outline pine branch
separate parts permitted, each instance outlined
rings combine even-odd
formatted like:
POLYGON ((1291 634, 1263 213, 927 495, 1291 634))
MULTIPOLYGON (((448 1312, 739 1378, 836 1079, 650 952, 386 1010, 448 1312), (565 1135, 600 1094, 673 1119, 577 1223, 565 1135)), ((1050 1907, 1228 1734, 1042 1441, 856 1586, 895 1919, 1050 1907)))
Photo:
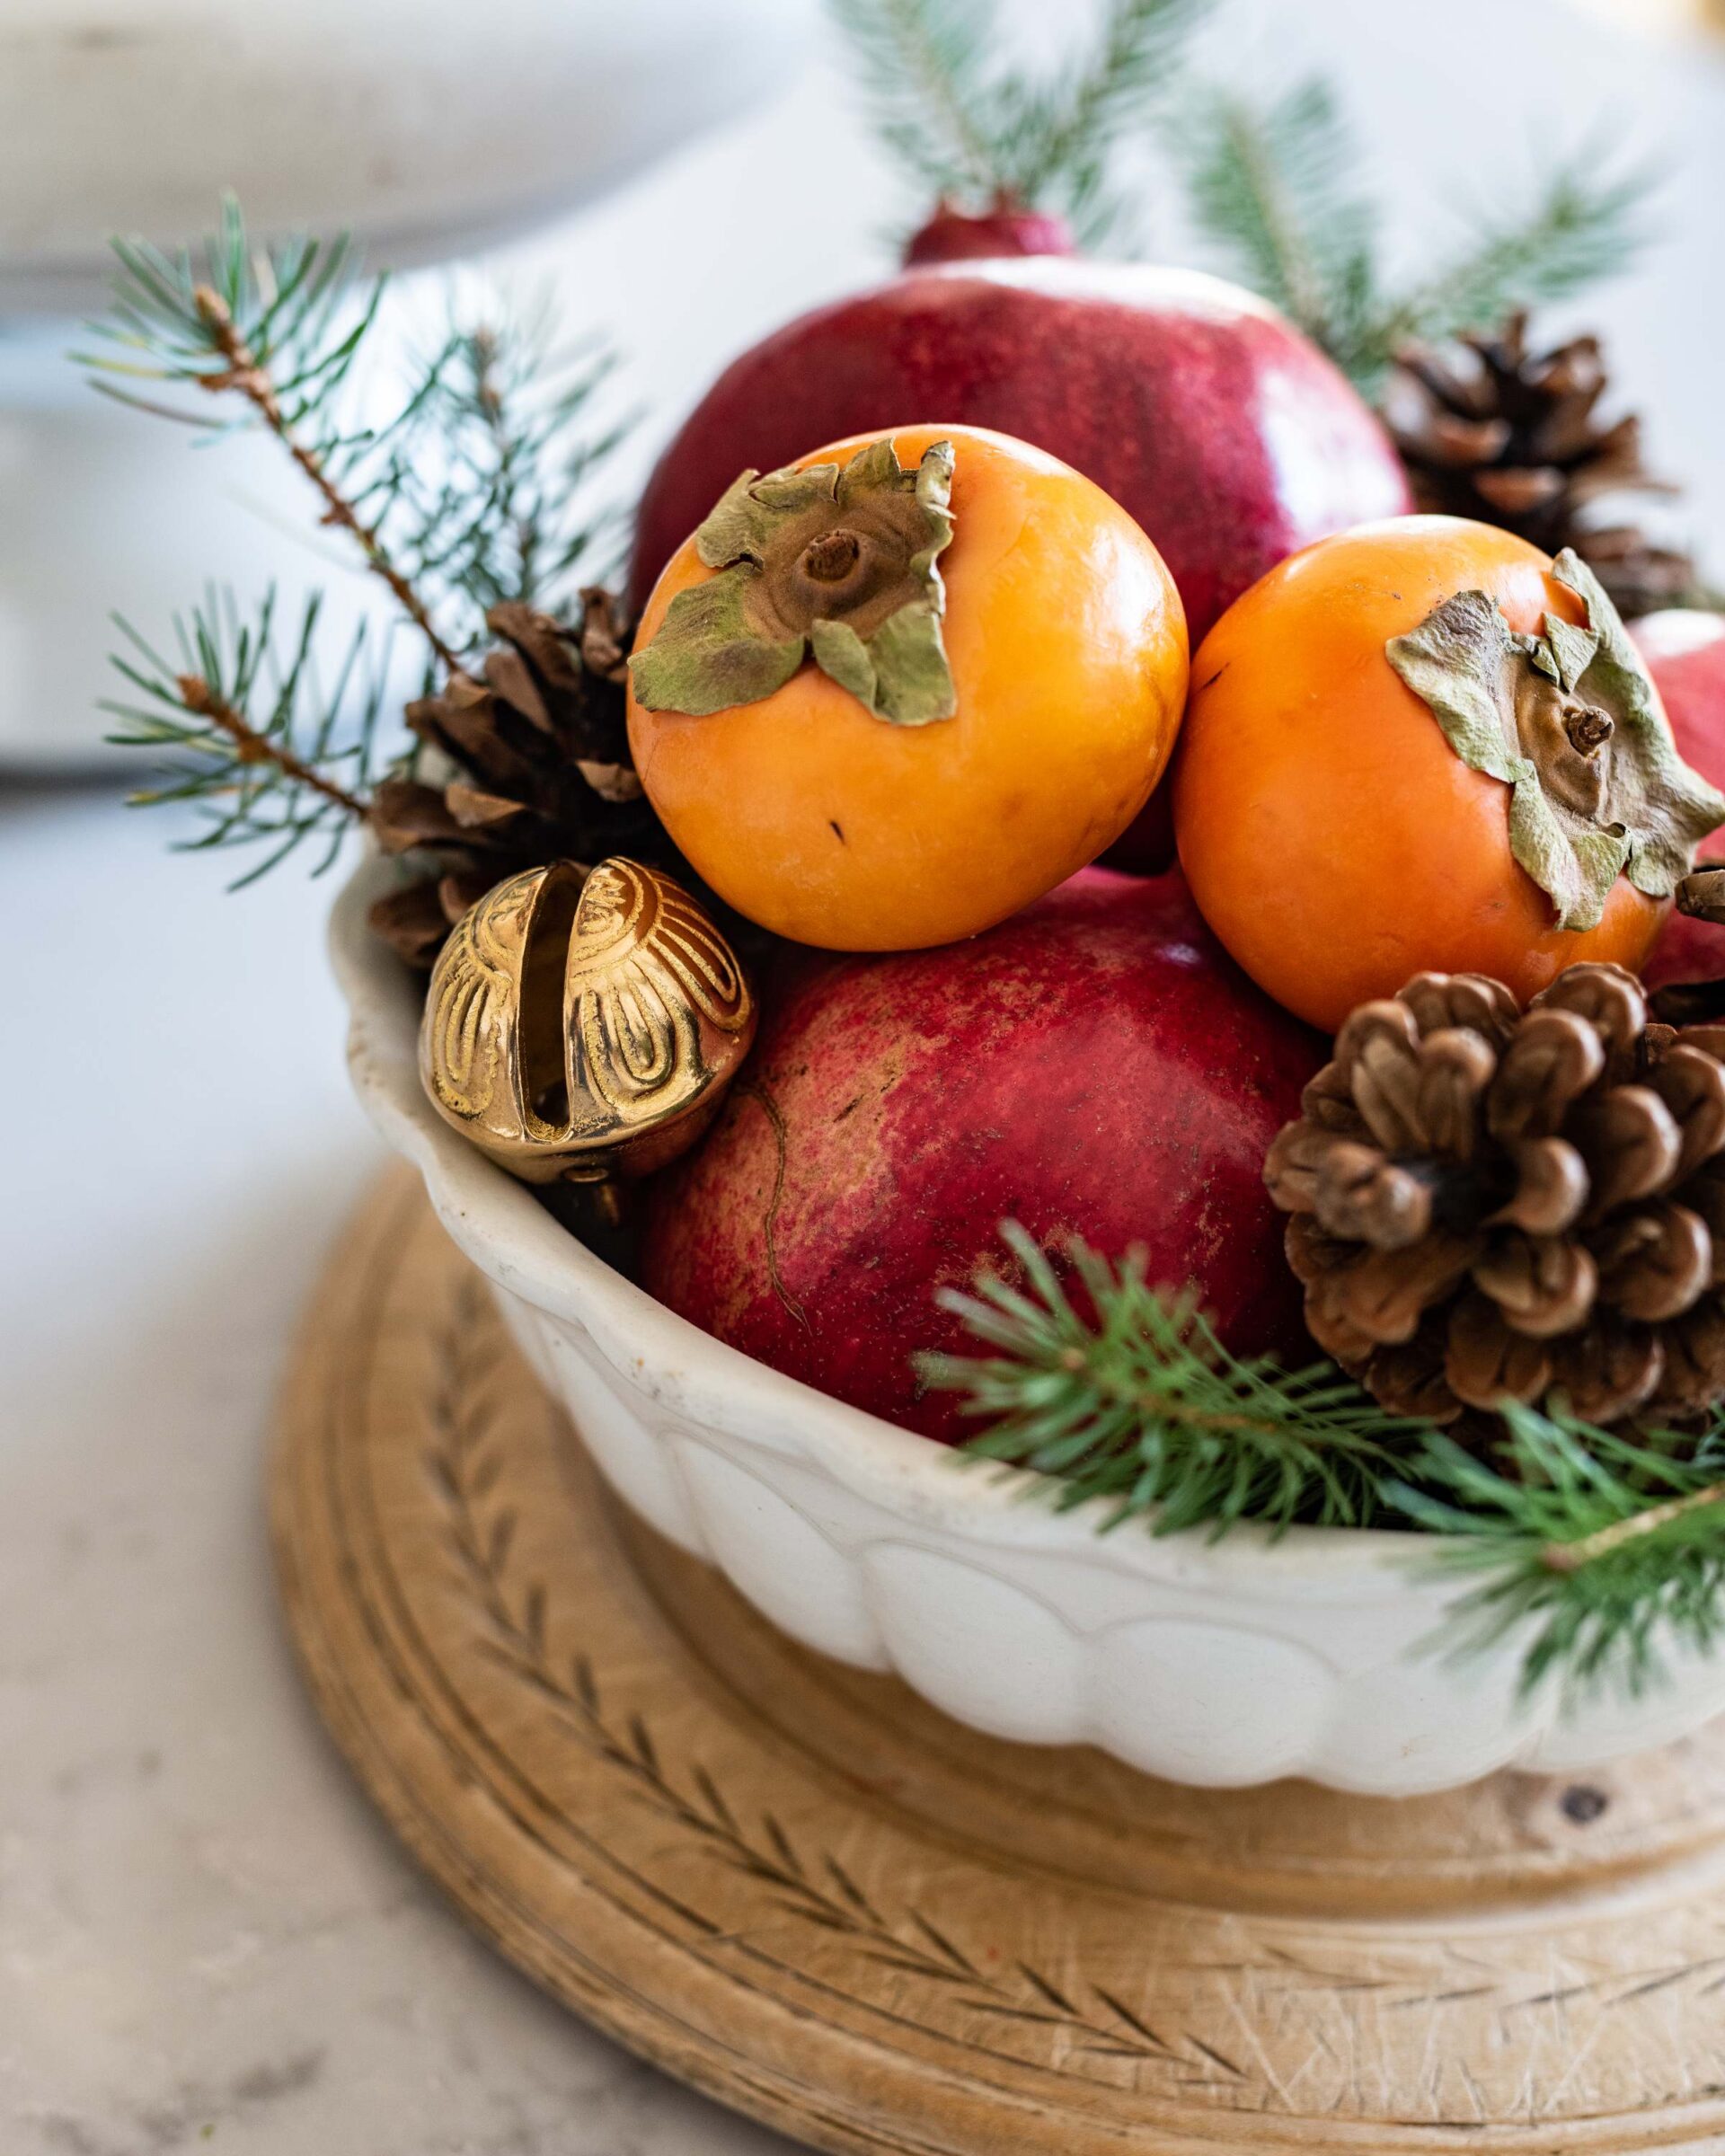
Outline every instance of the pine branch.
POLYGON ((1725 1482, 1713 1481, 1680 1498, 1675 1498, 1590 1532, 1575 1541, 1548 1542, 1541 1555, 1546 1568, 1563 1574, 1574 1573, 1618 1554, 1649 1535, 1662 1534, 1668 1529, 1686 1524, 1690 1515, 1725 1502, 1725 1482))
POLYGON ((1001 184, 995 168, 995 146, 978 123, 990 95, 985 60, 996 25, 991 0, 832 0, 832 17, 852 44, 872 108, 874 130, 909 175, 935 194, 985 198, 1001 184))
POLYGON ((1339 297, 1359 276, 1376 244, 1376 215, 1370 203, 1351 191, 1356 147, 1330 85, 1313 79, 1261 111, 1234 94, 1214 94, 1190 106, 1176 133, 1193 213, 1202 233, 1231 253, 1236 268, 1254 287, 1320 342, 1335 343, 1340 331, 1339 297))
POLYGON ((1412 1526, 1446 1539, 1435 1563, 1481 1577, 1429 1648, 1465 1656, 1512 1636, 1523 1642, 1523 1686, 1561 1678, 1571 1700, 1610 1680, 1636 1693, 1656 1683, 1672 1646, 1704 1652, 1725 1639, 1725 1410, 1702 1432, 1612 1432, 1579 1421, 1554 1400, 1542 1412, 1506 1402, 1496 1451, 1483 1455, 1420 1422, 1388 1416, 1329 1363, 1291 1374, 1266 1357, 1244 1363, 1230 1355, 1184 1300, 1167 1301, 1146 1286, 1141 1252, 1115 1267, 1078 1242, 1070 1250, 1078 1298, 1069 1296, 1048 1259, 1019 1227, 1002 1229, 1024 1286, 985 1277, 974 1295, 941 1294, 991 1355, 916 1358, 928 1383, 965 1394, 964 1410, 991 1426, 966 1446, 970 1454, 1050 1476, 1059 1508, 1104 1499, 1108 1529, 1138 1518, 1160 1534, 1206 1526, 1214 1538, 1242 1524, 1412 1526))
POLYGON ((1004 40, 994 0, 831 0, 832 12, 860 64, 877 134, 906 172, 930 194, 981 208, 999 202, 1064 214, 1085 244, 1102 239, 1119 214, 1103 194, 1109 161, 1120 137, 1164 94, 1187 39, 1209 7, 1209 0, 1109 0, 1092 55, 1045 82, 995 63, 1004 40))
POLYGON ((1376 209, 1353 136, 1328 85, 1313 80, 1263 108, 1230 94, 1213 95, 1190 110, 1173 136, 1196 224, 1237 274, 1286 312, 1371 398, 1378 395, 1397 353, 1412 339, 1438 339, 1495 323, 1519 308, 1567 297, 1626 266, 1642 242, 1636 216, 1652 185, 1648 173, 1612 174, 1598 156, 1584 154, 1552 173, 1526 213, 1491 226, 1446 266, 1406 289, 1392 289, 1383 270, 1376 209))
POLYGON ((204 809, 204 828, 189 847, 263 846, 267 853, 234 886, 247 885, 310 840, 322 843, 319 871, 334 861, 348 829, 367 815, 379 765, 377 742, 389 690, 388 649, 363 623, 344 648, 332 677, 323 678, 316 661, 321 596, 309 599, 292 634, 278 636, 276 596, 270 590, 252 619, 243 619, 231 594, 215 594, 173 625, 175 656, 166 658, 123 619, 115 623, 131 649, 111 662, 139 700, 111 699, 102 707, 119 722, 110 738, 119 745, 166 753, 164 778, 131 797, 136 803, 190 802, 204 809))
POLYGON ((198 410, 141 395, 126 384, 143 380, 197 391, 200 399, 226 400, 274 435, 315 490, 324 524, 347 532, 444 666, 458 664, 456 653, 435 624, 429 605, 393 561, 377 514, 362 515, 353 499, 379 436, 346 420, 341 393, 376 322, 386 279, 364 278, 350 239, 294 239, 266 250, 253 249, 236 200, 224 198, 219 230, 200 249, 171 258, 140 240, 114 242, 119 268, 110 314, 93 327, 97 337, 112 349, 80 356, 104 393, 151 412, 221 431, 225 422, 198 410))
POLYGON ((1106 237, 1119 216, 1119 208, 1102 199, 1107 168, 1118 140, 1159 101, 1177 70, 1184 45, 1208 10, 1208 0, 1115 0, 1107 12, 1094 57, 1040 93, 1019 84, 1004 85, 1001 99, 1006 191, 1027 204, 1052 206, 1066 216, 1081 244, 1094 245, 1106 237))
MULTIPOLYGON (((346 533, 429 649, 432 672, 458 672, 486 633, 487 611, 503 601, 569 607, 586 556, 621 520, 588 508, 588 483, 623 437, 624 426, 596 427, 591 408, 614 364, 595 346, 562 350, 547 310, 478 327, 454 323, 385 398, 367 383, 369 407, 385 415, 364 425, 350 414, 385 284, 363 276, 349 241, 298 239, 256 250, 230 197, 217 235, 171 258, 140 243, 119 242, 114 308, 93 330, 102 347, 86 359, 100 390, 135 408, 219 435, 250 424, 271 434, 313 489, 323 525, 346 533), (142 382, 190 393, 189 402, 137 389, 142 382)), ((279 637, 273 591, 252 617, 215 596, 173 625, 178 656, 171 664, 122 622, 128 649, 114 661, 140 700, 103 705, 121 724, 116 741, 169 752, 167 777, 134 796, 138 801, 198 800, 210 812, 199 845, 262 844, 265 869, 312 838, 332 857, 346 824, 367 813, 375 744, 386 699, 387 640, 359 634, 321 672, 316 644, 321 600, 312 596, 291 639, 279 637)))
POLYGON ((918 1370, 928 1384, 966 1394, 963 1411, 993 1424, 967 1448, 977 1454, 1059 1478, 1062 1508, 1101 1498, 1113 1507, 1108 1525, 1151 1515, 1157 1533, 1206 1524, 1217 1535, 1242 1520, 1365 1525, 1382 1511, 1376 1490, 1425 1427, 1389 1418, 1329 1364, 1290 1374, 1269 1357, 1243 1362, 1229 1354, 1188 1301, 1166 1302, 1146 1285, 1142 1252, 1113 1266, 1078 1241, 1070 1250, 1077 1283, 1094 1318, 1080 1314, 1046 1256, 1020 1226, 1008 1223, 1001 1232, 1027 1283, 1023 1291, 985 1277, 972 1296, 945 1290, 939 1300, 995 1352, 991 1357, 919 1356, 918 1370))
POLYGON ((1455 1538, 1441 1561, 1447 1571, 1486 1573, 1483 1582, 1457 1604, 1442 1644, 1453 1654, 1473 1653, 1511 1634, 1527 1634, 1522 1674, 1524 1691, 1560 1679, 1575 1697, 1606 1685, 1637 1696, 1658 1681, 1672 1649, 1707 1653, 1725 1636, 1725 1423, 1717 1413, 1701 1436, 1657 1430, 1626 1436, 1579 1422, 1553 1405, 1542 1413, 1508 1403, 1496 1458, 1483 1461, 1434 1436, 1405 1483, 1384 1493, 1420 1527, 1455 1538))
POLYGON ((477 623, 498 603, 518 602, 553 611, 570 605, 573 585, 610 572, 615 559, 590 561, 602 544, 615 552, 624 522, 614 508, 590 506, 590 481, 630 432, 632 417, 595 429, 591 409, 617 368, 615 355, 593 341, 565 349, 550 310, 543 305, 526 314, 469 325, 452 323, 442 346, 426 366, 412 426, 399 429, 385 484, 396 502, 397 550, 419 579, 457 598, 477 623))
POLYGON ((364 521, 332 476, 332 455, 309 445, 289 421, 268 365, 261 361, 237 324, 226 299, 211 287, 201 283, 193 287, 192 304, 225 367, 198 375, 199 387, 216 396, 233 391, 247 401, 314 487, 323 505, 323 524, 348 532, 361 550, 368 569, 382 579, 409 618, 423 635, 439 663, 453 670, 460 665, 458 656, 439 632, 422 597, 394 563, 376 526, 364 521))
POLYGON ((1647 170, 1612 177, 1597 157, 1585 155, 1549 174, 1537 199, 1520 219, 1486 229, 1473 247, 1399 301, 1379 335, 1391 354, 1411 337, 1444 338, 1467 330, 1492 327, 1520 308, 1562 300, 1627 268, 1645 238, 1637 219, 1656 183, 1647 170))
POLYGON ((238 206, 228 199, 218 234, 172 260, 139 243, 116 243, 120 267, 112 311, 94 330, 110 349, 84 356, 99 389, 137 409, 221 432, 225 422, 198 406, 221 402, 272 435, 314 490, 323 525, 348 534, 444 669, 456 669, 483 632, 485 610, 501 599, 546 605, 566 596, 577 564, 621 519, 589 511, 587 485, 632 423, 595 427, 592 407, 615 361, 595 343, 564 349, 547 307, 478 324, 452 321, 434 349, 413 363, 386 416, 362 426, 347 409, 378 315, 385 280, 364 277, 349 242, 297 239, 261 252, 251 246, 238 206), (198 392, 190 408, 137 392, 139 380, 198 392))
POLYGON ((200 674, 181 674, 174 678, 181 706, 190 718, 204 720, 233 744, 233 759, 240 765, 267 765, 272 767, 284 783, 309 791, 357 821, 369 815, 370 805, 310 764, 291 747, 289 737, 275 738, 258 729, 200 674))

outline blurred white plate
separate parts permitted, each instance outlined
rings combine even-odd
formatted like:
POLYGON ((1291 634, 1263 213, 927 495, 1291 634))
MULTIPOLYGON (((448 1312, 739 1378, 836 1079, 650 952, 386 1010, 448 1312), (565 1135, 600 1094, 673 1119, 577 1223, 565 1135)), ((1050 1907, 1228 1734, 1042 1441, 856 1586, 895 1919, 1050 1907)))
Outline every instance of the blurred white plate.
MULTIPOLYGON (((65 357, 80 337, 75 317, 103 304, 112 232, 137 232, 169 246, 210 229, 224 186, 237 190, 254 232, 354 230, 378 264, 442 260, 597 196, 631 173, 750 110, 763 94, 795 81, 809 44, 816 0, 299 0, 281 9, 237 0, 0 0, 0 769, 55 773, 118 764, 95 702, 111 692, 109 609, 119 607, 155 639, 215 575, 250 596, 269 582, 330 586, 330 628, 379 606, 376 594, 309 516, 304 485, 270 443, 244 439, 194 454, 184 433, 99 400, 65 357)), ((567 307, 571 331, 610 329, 605 300, 593 298, 589 319, 567 307)))
POLYGON ((256 229, 354 227, 378 258, 417 261, 444 257, 574 204, 731 115, 793 75, 805 51, 813 0, 296 0, 286 7, 225 0, 5 0, 0 10, 0 314, 84 312, 102 297, 108 234, 119 229, 172 243, 207 228, 218 189, 237 188, 256 229))

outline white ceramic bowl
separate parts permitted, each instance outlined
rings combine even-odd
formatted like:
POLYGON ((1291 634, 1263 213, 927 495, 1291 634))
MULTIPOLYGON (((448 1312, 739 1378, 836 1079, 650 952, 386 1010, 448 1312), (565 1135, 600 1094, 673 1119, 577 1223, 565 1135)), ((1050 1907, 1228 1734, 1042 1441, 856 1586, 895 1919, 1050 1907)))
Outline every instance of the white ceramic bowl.
POLYGON ((1433 1539, 1399 1533, 1295 1528, 1278 1542, 1248 1528, 1213 1544, 1192 1533, 1158 1539, 1136 1525, 1099 1536, 1095 1507, 1055 1513, 1039 1477, 1006 1477, 818 1393, 709 1339, 588 1253, 514 1182, 438 1120, 417 1079, 417 985, 365 926, 365 909, 393 872, 375 861, 359 871, 335 907, 332 955, 351 1010, 350 1063, 358 1095, 387 1142, 418 1166, 446 1229, 489 1280, 511 1331, 619 1494, 664 1535, 715 1564, 766 1617, 807 1645, 846 1663, 894 1673, 950 1715, 995 1735, 1048 1745, 1090 1742, 1150 1773, 1192 1784, 1236 1787, 1296 1774, 1343 1789, 1399 1796, 1458 1785, 1504 1766, 1566 1772, 1684 1736, 1725 1708, 1725 1658, 1670 1657, 1670 1682, 1641 1701, 1517 1699, 1518 1641, 1455 1666, 1422 1652, 1457 1586, 1432 1574, 1433 1539))

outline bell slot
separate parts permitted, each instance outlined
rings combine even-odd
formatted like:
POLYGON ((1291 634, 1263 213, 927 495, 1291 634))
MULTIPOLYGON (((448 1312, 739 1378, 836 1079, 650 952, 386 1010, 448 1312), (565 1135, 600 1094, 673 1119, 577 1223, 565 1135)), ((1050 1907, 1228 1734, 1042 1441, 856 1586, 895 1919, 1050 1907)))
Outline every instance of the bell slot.
POLYGON ((519 1046, 522 1093, 531 1117, 557 1131, 567 1129, 570 1113, 567 1040, 563 1011, 565 972, 583 879, 574 863, 555 863, 548 870, 533 906, 523 953, 519 1019, 519 1046))

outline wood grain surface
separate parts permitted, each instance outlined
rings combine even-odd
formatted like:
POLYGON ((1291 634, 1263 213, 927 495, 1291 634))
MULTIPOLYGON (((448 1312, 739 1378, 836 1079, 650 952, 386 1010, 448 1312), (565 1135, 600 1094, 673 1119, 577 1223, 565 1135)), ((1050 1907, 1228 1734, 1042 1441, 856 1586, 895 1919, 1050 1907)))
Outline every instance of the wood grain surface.
POLYGON ((567 2005, 677 2076, 820 2149, 938 2156, 1174 2156, 1190 2152, 1697 2152, 1725 2148, 1725 1730, 1578 1782, 1503 1776, 1463 1792, 1393 1804, 1295 1785, 1218 1794, 1152 1782, 1091 1751, 1036 1751, 966 1732, 889 1680, 831 1665, 781 1639, 713 1573, 620 1513, 512 1348, 483 1286, 442 1235, 411 1177, 398 1171, 371 1197, 334 1259, 305 1330, 283 1412, 272 1500, 282 1596, 314 1695, 374 1802, 472 1924, 567 2005))

